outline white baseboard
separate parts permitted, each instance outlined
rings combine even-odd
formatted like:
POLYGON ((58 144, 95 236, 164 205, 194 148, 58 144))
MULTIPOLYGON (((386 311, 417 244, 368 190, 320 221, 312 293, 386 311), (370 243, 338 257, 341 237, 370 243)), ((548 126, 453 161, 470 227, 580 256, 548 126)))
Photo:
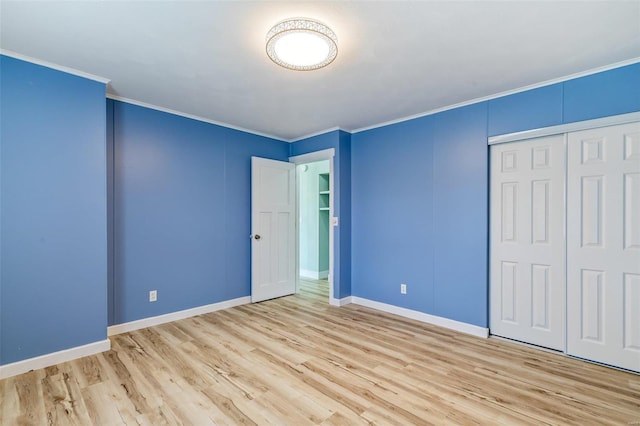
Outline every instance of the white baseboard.
POLYGON ((108 327, 107 332, 108 336, 119 334, 140 329, 158 325, 182 319, 204 314, 245 304, 251 303, 251 296, 247 296, 202 306, 143 319, 115 325, 108 327))
POLYGON ((318 272, 316 271, 308 270, 304 269, 300 269, 299 274, 301 277, 306 278, 317 280, 318 278, 318 272))
POLYGON ((313 271, 304 269, 300 269, 299 273, 300 277, 313 279, 317 279, 317 273, 313 271))
POLYGON ((329 270, 319 271, 305 270, 307 269, 300 269, 299 274, 302 277, 316 280, 323 279, 328 279, 329 274, 329 270))
POLYGON ((91 355, 110 350, 111 347, 109 339, 100 341, 51 353, 0 366, 0 379, 4 379, 10 377, 31 371, 74 360, 82 357, 91 355))
POLYGON ((333 306, 342 306, 353 303, 352 302, 352 298, 353 297, 349 296, 341 299, 332 298, 330 299, 329 304, 333 306))
POLYGON ((428 314, 421 312, 388 304, 383 303, 363 298, 351 296, 351 303, 402 316, 408 318, 442 327, 483 338, 488 338, 489 334, 489 329, 487 328, 453 320, 446 318, 428 314))
MULTIPOLYGON (((488 328, 481 327, 392 305, 353 296, 340 299, 332 298, 329 303, 333 306, 343 306, 351 303, 402 316, 408 318, 484 338, 488 338, 489 332, 488 328)), ((86 356, 93 355, 110 349, 110 340, 101 341, 48 354, 9 364, 0 366, 0 380, 30 371, 69 361, 86 356)), ((178 320, 250 303, 252 298, 247 296, 230 300, 135 321, 108 327, 109 336, 178 320)))

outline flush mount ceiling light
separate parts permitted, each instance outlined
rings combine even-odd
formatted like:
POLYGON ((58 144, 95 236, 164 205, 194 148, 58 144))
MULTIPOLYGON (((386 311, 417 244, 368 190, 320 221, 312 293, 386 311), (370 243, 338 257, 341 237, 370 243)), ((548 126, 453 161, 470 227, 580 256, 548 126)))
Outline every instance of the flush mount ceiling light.
POLYGON ((270 59, 277 64, 289 69, 302 71, 315 70, 329 65, 337 56, 337 38, 334 32, 327 26, 320 22, 307 18, 292 18, 280 22, 271 28, 266 35, 266 52, 270 59))

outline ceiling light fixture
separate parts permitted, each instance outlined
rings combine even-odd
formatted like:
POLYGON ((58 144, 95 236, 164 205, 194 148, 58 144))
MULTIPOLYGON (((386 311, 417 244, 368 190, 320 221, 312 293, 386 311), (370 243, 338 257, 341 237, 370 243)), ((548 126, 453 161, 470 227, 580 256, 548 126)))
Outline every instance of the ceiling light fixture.
POLYGON ((270 59, 277 64, 289 69, 302 71, 315 70, 329 65, 337 57, 337 38, 335 34, 329 27, 322 23, 308 18, 291 18, 278 23, 269 30, 266 36, 266 52, 270 59))

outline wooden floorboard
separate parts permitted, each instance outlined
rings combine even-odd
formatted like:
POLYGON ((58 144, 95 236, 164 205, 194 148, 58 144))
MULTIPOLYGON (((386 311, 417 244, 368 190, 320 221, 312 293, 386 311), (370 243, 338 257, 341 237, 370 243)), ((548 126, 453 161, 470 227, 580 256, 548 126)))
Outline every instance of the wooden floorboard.
POLYGON ((301 280, 299 295, 229 309, 111 337, 112 350, 0 381, 0 425, 75 425, 246 424, 250 425, 465 424, 506 424, 640 425, 640 376, 497 339, 481 339, 355 305, 329 307, 327 281, 301 280))

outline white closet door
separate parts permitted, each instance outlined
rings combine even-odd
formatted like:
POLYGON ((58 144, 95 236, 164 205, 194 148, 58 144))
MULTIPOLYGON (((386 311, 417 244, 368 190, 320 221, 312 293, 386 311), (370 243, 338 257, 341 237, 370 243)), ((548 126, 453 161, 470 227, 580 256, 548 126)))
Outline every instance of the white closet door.
POLYGON ((569 354, 640 372, 640 122, 570 133, 568 137, 568 183, 567 288, 568 305, 567 350, 569 354))
POLYGON ((565 347, 565 288, 564 225, 564 135, 558 135, 525 141, 491 146, 490 277, 490 329, 493 334, 563 351, 565 347))

